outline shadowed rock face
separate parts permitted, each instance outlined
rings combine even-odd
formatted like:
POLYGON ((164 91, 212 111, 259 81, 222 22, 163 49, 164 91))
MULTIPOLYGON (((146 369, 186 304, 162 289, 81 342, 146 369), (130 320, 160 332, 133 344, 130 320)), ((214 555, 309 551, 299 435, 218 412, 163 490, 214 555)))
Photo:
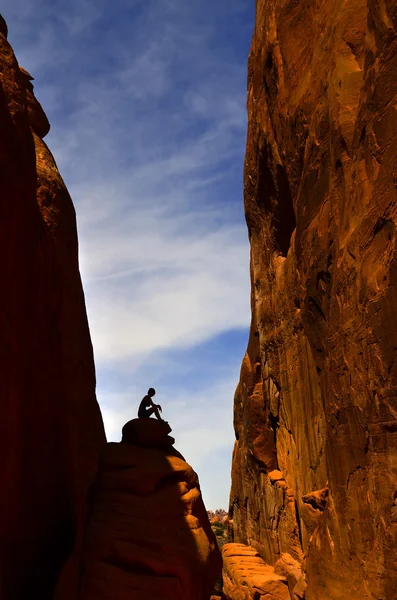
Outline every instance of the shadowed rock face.
POLYGON ((317 0, 286 1, 257 0, 257 14, 248 70, 248 108, 249 122, 245 174, 245 208, 251 246, 252 327, 235 399, 235 428, 237 440, 234 449, 230 514, 235 540, 256 548, 267 563, 274 565, 284 553, 303 565, 307 582, 306 597, 311 600, 397 598, 397 361, 397 254, 396 250, 397 114, 397 6, 394 0, 317 0))
POLYGON ((42 138, 49 130, 48 120, 34 96, 30 75, 19 66, 7 39, 7 26, 0 17, 0 269, 2 276, 0 300, 0 477, 3 492, 0 501, 0 597, 5 600, 25 600, 29 597, 52 598, 60 568, 73 549, 81 529, 88 490, 95 477, 100 449, 105 443, 102 421, 95 396, 95 376, 92 350, 78 265, 75 213, 72 202, 50 152, 42 138))
POLYGON ((221 557, 208 518, 201 495, 197 475, 173 447, 169 425, 153 419, 135 419, 123 427, 123 443, 108 443, 102 455, 100 471, 85 537, 82 565, 82 574, 79 598, 83 600, 208 600, 221 568, 221 557))

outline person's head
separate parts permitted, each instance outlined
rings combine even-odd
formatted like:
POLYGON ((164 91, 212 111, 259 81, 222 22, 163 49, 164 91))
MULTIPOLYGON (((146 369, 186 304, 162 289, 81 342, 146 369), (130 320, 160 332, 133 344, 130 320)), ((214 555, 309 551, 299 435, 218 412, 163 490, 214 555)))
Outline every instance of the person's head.
POLYGON ((152 397, 156 394, 154 393, 156 393, 154 388, 149 388, 148 393, 149 396, 152 397))

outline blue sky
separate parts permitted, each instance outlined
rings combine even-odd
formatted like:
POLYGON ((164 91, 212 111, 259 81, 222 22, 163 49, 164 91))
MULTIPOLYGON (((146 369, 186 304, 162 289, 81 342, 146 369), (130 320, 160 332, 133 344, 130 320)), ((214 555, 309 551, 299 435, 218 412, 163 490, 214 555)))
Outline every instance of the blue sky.
POLYGON ((9 39, 20 63, 35 77, 35 91, 53 126, 47 139, 76 206, 80 246, 80 263, 97 368, 97 392, 109 441, 119 441, 122 423, 135 416, 138 403, 150 385, 158 389, 156 397, 172 427, 177 447, 198 472, 207 508, 228 507, 231 455, 234 438, 232 423, 234 393, 247 340, 249 320, 249 251, 243 210, 242 179, 246 130, 246 66, 254 18, 254 1, 243 0, 101 0, 3 0, 1 10, 9 26, 9 39))

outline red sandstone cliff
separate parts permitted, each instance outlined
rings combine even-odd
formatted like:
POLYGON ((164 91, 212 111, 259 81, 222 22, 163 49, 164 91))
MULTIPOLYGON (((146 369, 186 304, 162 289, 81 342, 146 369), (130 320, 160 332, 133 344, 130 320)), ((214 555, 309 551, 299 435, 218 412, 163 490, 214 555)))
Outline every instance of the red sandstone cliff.
POLYGON ((2 600, 25 600, 29 597, 51 598, 60 567, 73 549, 77 530, 81 526, 87 494, 96 474, 99 452, 105 441, 103 426, 95 395, 95 375, 92 350, 78 265, 76 224, 73 205, 53 158, 43 139, 50 128, 45 114, 34 96, 30 76, 19 66, 7 39, 7 28, 2 17, 0 23, 0 268, 2 281, 0 299, 0 478, 2 490, 0 502, 0 596, 2 600))
MULTIPOLYGON (((397 99, 397 6, 394 0, 257 0, 256 23, 249 60, 248 91, 249 126, 245 170, 245 208, 251 246, 252 322, 250 338, 235 398, 236 442, 233 459, 230 514, 235 540, 253 546, 268 564, 301 565, 306 573, 308 600, 397 599, 397 234, 397 99)), ((303 582, 293 597, 304 597, 303 582)))

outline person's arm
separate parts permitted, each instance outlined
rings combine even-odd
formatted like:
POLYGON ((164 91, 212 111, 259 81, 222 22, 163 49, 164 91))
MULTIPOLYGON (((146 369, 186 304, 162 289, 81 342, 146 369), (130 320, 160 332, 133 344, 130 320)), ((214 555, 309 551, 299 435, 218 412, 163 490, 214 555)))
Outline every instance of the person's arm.
POLYGON ((157 405, 154 403, 152 398, 149 400, 151 400, 151 404, 153 407, 157 407, 160 411, 161 413, 162 411, 162 409, 160 405, 158 403, 157 405))

